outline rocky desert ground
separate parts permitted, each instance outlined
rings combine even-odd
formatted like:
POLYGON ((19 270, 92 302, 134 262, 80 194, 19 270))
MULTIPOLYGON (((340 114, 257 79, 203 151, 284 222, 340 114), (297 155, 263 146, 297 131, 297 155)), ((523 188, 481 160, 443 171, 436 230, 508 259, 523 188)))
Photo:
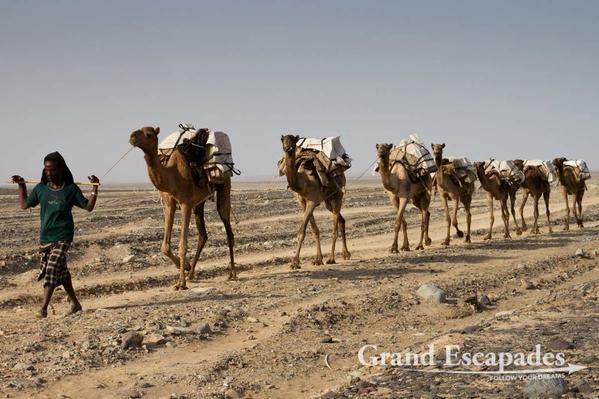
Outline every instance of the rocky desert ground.
MULTIPOLYGON (((504 240, 497 208, 494 239, 483 241, 488 224, 488 214, 482 191, 477 190, 473 208, 473 243, 467 244, 454 236, 449 247, 440 246, 446 226, 438 197, 433 203, 430 232, 434 243, 424 250, 390 254, 394 212, 378 180, 348 181, 344 211, 352 260, 337 259, 338 264, 315 266, 311 262, 315 252, 310 231, 302 255, 302 270, 292 271, 289 266, 301 214, 283 179, 272 183, 234 183, 233 201, 239 281, 227 282, 227 253, 225 236, 213 203, 206 205, 209 240, 188 291, 173 291, 177 270, 159 251, 163 225, 161 208, 151 190, 101 189, 95 212, 76 211, 76 242, 69 255, 69 266, 85 311, 73 316, 64 316, 69 306, 63 291, 57 291, 50 316, 45 321, 34 318, 41 300, 41 285, 35 281, 37 270, 38 211, 20 211, 14 194, 5 190, 0 202, 0 397, 21 398, 494 398, 553 397, 594 398, 599 390, 599 303, 599 189, 591 179, 584 201, 585 228, 562 231, 565 204, 556 188, 551 200, 554 233, 549 235, 543 211, 540 218, 542 235, 524 234, 504 240), (563 352, 567 362, 588 367, 550 383, 490 380, 486 375, 415 372, 395 367, 361 366, 356 355, 366 343, 391 352, 420 351, 430 343, 459 345, 463 352, 532 352, 538 343, 544 351, 563 352), (445 292, 445 301, 426 300, 416 293, 424 284, 434 284, 445 292)), ((325 209, 317 212, 325 257, 330 245, 331 221, 325 209)), ((415 209, 408 210, 411 248, 417 244, 420 216, 415 209)), ((525 213, 530 224, 532 212, 530 201, 525 213)), ((198 237, 194 229, 190 247, 194 248, 198 237)), ((460 211, 460 225, 465 228, 464 213, 460 211)), ((485 365, 471 371, 491 370, 485 365)))

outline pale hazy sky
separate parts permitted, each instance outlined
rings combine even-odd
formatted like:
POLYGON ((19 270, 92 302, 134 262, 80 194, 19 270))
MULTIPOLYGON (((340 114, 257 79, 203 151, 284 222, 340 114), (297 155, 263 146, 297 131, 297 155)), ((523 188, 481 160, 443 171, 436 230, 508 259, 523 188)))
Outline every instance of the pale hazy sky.
MULTIPOLYGON (((558 155, 586 159, 591 169, 599 169, 599 1, 213 1, 1 1, 0 5, 0 110, 2 145, 0 173, 7 178, 14 173, 38 179, 44 154, 59 149, 79 180, 92 172, 100 176, 128 149, 129 132, 144 125, 159 125, 164 133, 174 131, 180 121, 227 132, 232 139, 235 161, 246 177, 276 177, 276 161, 281 155, 279 135, 286 132, 319 137, 340 134, 345 147, 354 160, 352 174, 360 174, 374 159, 376 142, 395 142, 415 131, 425 142, 446 142, 448 155, 465 155, 473 159, 552 158, 558 155)), ((141 152, 136 149, 104 180, 108 182, 148 181, 141 152)))

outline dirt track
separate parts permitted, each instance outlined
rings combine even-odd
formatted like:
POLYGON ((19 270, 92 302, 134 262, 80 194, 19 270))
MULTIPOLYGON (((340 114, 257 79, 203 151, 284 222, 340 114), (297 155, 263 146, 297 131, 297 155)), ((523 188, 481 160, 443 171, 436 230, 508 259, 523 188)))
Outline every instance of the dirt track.
MULTIPOLYGON (((367 342, 397 353, 408 348, 417 349, 436 339, 474 350, 530 351, 537 342, 550 349, 565 340, 567 362, 594 367, 598 365, 599 317, 597 257, 581 258, 573 256, 579 247, 590 253, 599 248, 599 190, 591 183, 584 199, 585 228, 562 232, 563 204, 557 190, 551 196, 555 233, 548 235, 543 212, 540 218, 542 235, 523 234, 504 241, 498 208, 496 212, 495 237, 490 243, 481 239, 488 225, 488 212, 479 190, 473 206, 473 243, 468 245, 453 237, 449 248, 439 246, 446 226, 438 199, 433 203, 430 234, 434 244, 426 250, 389 254, 394 213, 379 182, 355 184, 349 181, 345 206, 351 260, 332 265, 312 266, 313 240, 308 232, 300 271, 290 271, 288 261, 294 247, 299 210, 282 181, 280 186, 244 185, 234 191, 233 205, 239 224, 235 225, 237 262, 241 272, 239 282, 226 282, 226 240, 212 203, 207 208, 209 240, 189 291, 173 292, 177 270, 159 254, 163 213, 150 192, 101 192, 95 212, 76 211, 76 246, 70 251, 69 266, 85 309, 81 315, 63 317, 68 307, 63 291, 57 292, 53 315, 43 322, 34 318, 42 294, 36 279, 38 213, 17 211, 16 196, 0 195, 0 338, 0 394, 10 397, 137 397, 241 397, 255 398, 358 397, 521 397, 524 382, 491 382, 482 377, 413 373, 391 369, 358 367, 357 352, 367 342), (419 299, 414 292, 422 283, 433 282, 448 292, 455 304, 430 304, 419 299), (163 336, 167 344, 148 345, 146 349, 120 350, 120 337, 129 331, 138 331, 147 343, 163 336), (478 313, 462 303, 472 293, 489 295, 493 303, 478 313), (208 322, 211 334, 177 334, 176 327, 193 327, 208 322), (533 290, 522 287, 521 279, 532 282, 533 290), (122 260, 131 254, 135 257, 125 264, 122 260)), ((599 388, 599 376, 595 367, 568 376, 569 397, 591 397, 599 388)), ((317 213, 325 258, 330 244, 330 219, 323 210, 317 213)), ((418 241, 419 214, 413 208, 407 213, 412 249, 418 241)), ((460 212, 460 226, 464 228, 464 215, 460 212)), ((189 248, 195 247, 195 234, 189 248)))

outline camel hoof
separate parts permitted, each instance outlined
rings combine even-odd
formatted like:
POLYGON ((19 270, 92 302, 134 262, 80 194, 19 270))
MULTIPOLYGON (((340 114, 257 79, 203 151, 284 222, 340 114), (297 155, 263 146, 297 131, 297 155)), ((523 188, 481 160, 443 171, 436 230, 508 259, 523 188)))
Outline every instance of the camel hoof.
POLYGON ((395 247, 393 247, 390 249, 390 253, 395 254, 399 253, 398 249, 395 247))
POLYGON ((432 244, 432 240, 431 239, 427 237, 425 240, 425 245, 430 246, 432 244))
POLYGON ((351 256, 351 253, 349 251, 345 251, 343 254, 343 259, 346 260, 350 260, 351 256))
POLYGON ((511 239, 512 238, 510 234, 504 234, 504 239, 511 239))
POLYGON ((471 238, 468 234, 468 236, 466 236, 465 241, 467 243, 471 243, 471 238))
POLYGON ((564 226, 563 231, 569 231, 569 227, 565 227, 564 226))
POLYGON ((486 235, 484 238, 484 240, 491 240, 492 236, 491 238, 491 235, 486 235))
POLYGON ((409 246, 405 247, 403 247, 402 246, 401 251, 407 252, 411 251, 409 246))
POLYGON ((523 232, 527 231, 528 229, 529 228, 525 225, 523 225, 521 229, 523 232))
POLYGON ((323 265, 323 261, 322 258, 319 258, 315 259, 312 263, 312 265, 318 266, 319 265, 323 265))
POLYGON ((445 239, 441 244, 444 246, 448 246, 450 245, 450 241, 449 239, 445 239))
POLYGON ((581 223, 577 226, 582 229, 583 227, 584 229, 584 225, 581 223))
POLYGON ((522 230, 518 229, 516 232, 518 236, 522 235, 522 230))
POLYGON ((301 267, 298 259, 294 259, 289 267, 293 270, 302 268, 301 267))
POLYGON ((229 275, 228 277, 228 281, 238 281, 238 279, 237 275, 229 275))
POLYGON ((456 233, 456 234, 458 238, 462 238, 464 237, 464 233, 461 231, 459 229, 456 233))
POLYGON ((419 250, 424 250, 424 246, 423 245, 419 245, 414 249, 419 250))
POLYGON ((550 233, 548 234, 553 234, 553 229, 549 228, 548 232, 550 233))
POLYGON ((327 258, 326 264, 336 264, 336 263, 335 259, 331 258, 329 258, 328 260, 327 258))

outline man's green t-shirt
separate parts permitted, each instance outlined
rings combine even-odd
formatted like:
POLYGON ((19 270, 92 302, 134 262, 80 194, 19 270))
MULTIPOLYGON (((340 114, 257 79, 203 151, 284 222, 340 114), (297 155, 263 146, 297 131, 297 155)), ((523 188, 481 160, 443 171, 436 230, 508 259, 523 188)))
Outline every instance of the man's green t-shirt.
POLYGON ((83 208, 87 207, 88 201, 82 193, 79 187, 75 184, 64 184, 62 188, 58 189, 52 189, 47 184, 39 183, 34 188, 27 198, 27 206, 34 207, 41 203, 40 217, 41 221, 40 232, 40 242, 43 244, 61 241, 72 242, 74 234, 74 224, 72 214, 72 209, 73 205, 83 208))

